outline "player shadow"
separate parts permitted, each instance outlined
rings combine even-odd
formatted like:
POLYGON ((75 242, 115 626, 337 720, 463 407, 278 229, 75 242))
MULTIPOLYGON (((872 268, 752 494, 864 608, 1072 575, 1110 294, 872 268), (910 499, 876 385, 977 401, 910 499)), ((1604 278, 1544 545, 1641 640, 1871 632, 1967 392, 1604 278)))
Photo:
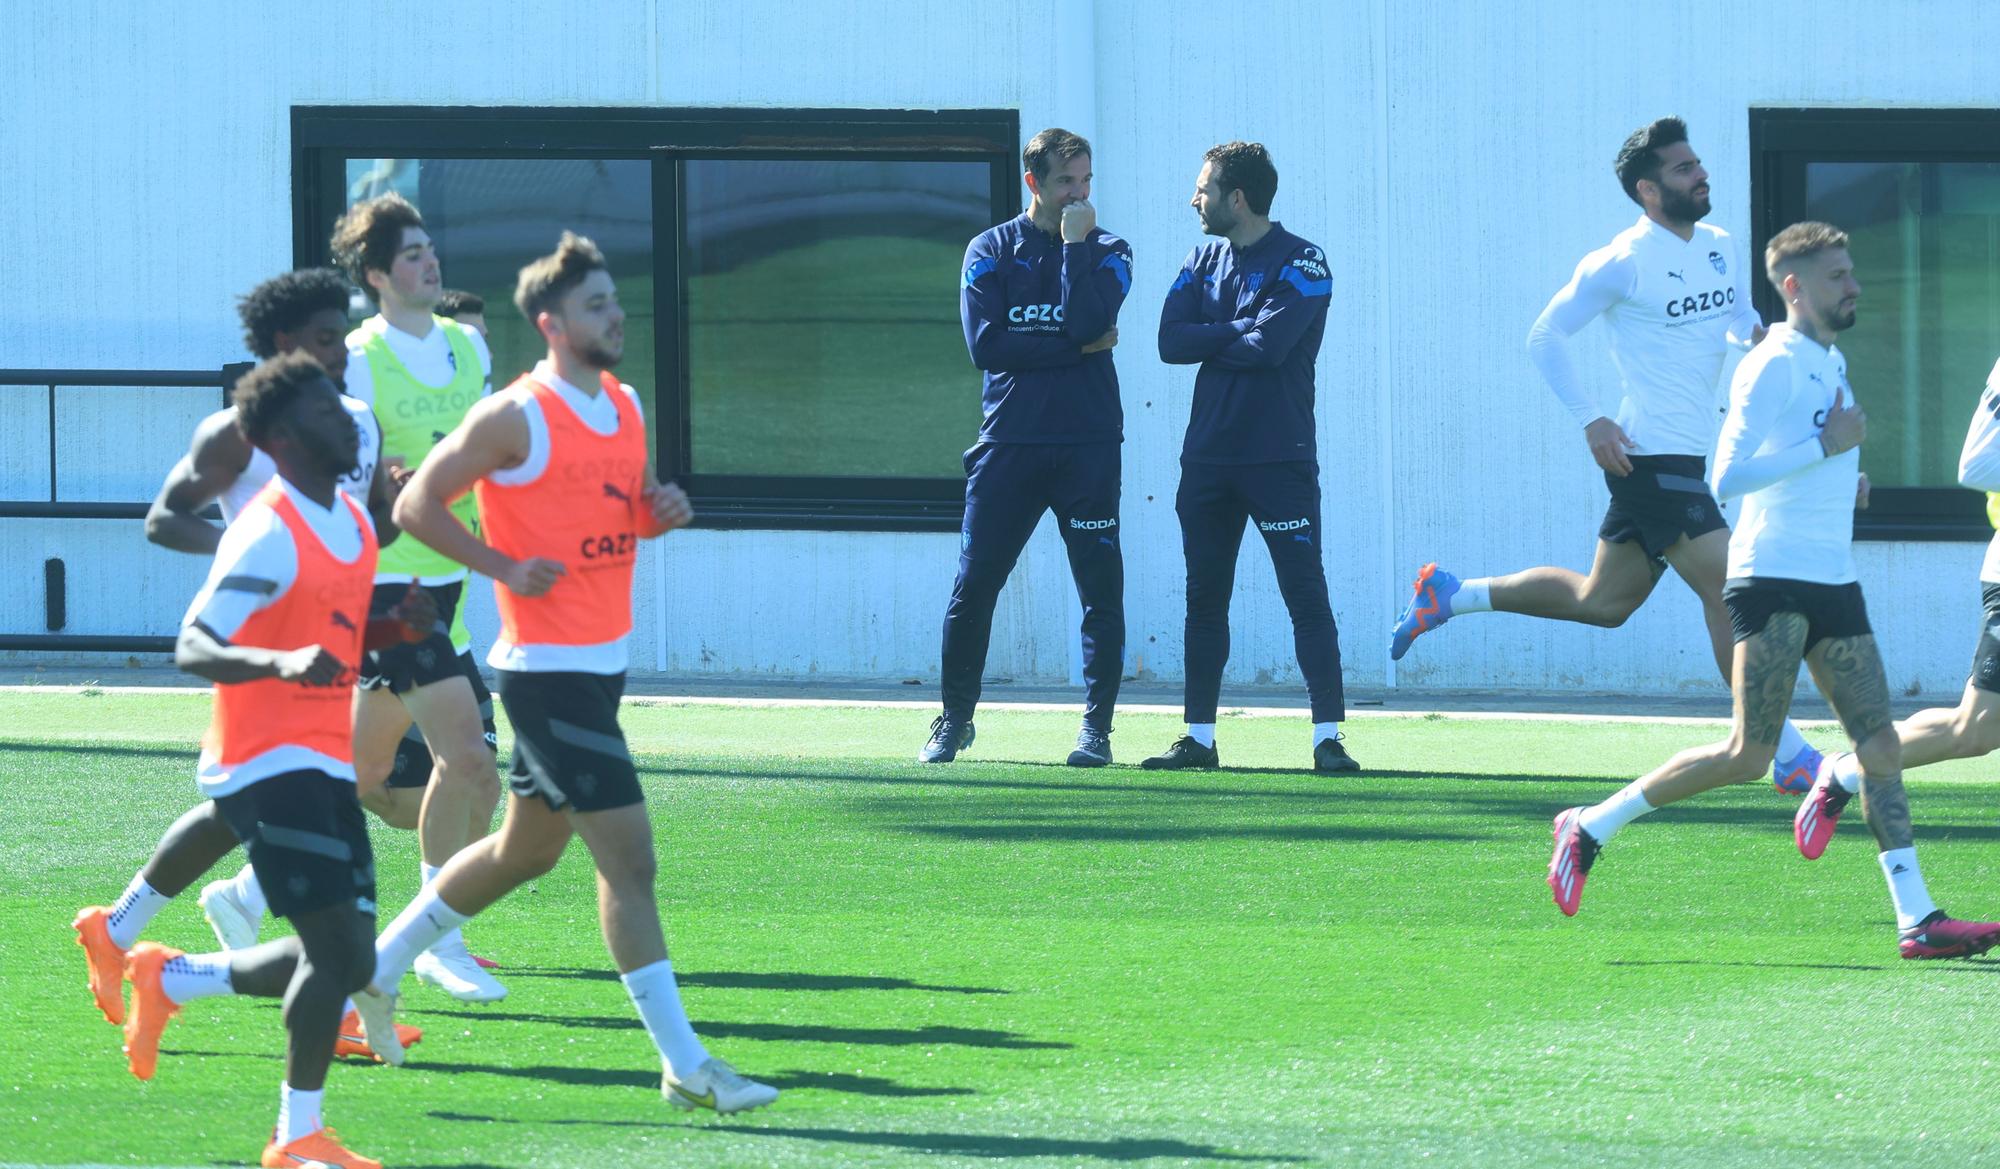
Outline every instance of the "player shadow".
POLYGON ((1129 843, 1172 843, 1229 839, 1251 841, 1341 843, 1405 842, 1410 843, 1472 843, 1490 838, 1487 834, 1357 825, 1264 825, 1244 824, 1221 826, 1050 823, 1036 822, 898 825, 899 830, 920 836, 970 842, 1053 843, 1068 842, 1129 843))
MULTIPOLYGON (((1226 1152, 1211 1146, 1165 1138, 1129 1138, 1105 1140, 970 1133, 909 1133, 797 1127, 757 1126, 726 1122, 696 1126, 697 1131, 786 1138, 849 1145, 865 1145, 916 1153, 986 1159, 1031 1158, 1125 1162, 1159 1159, 1259 1164, 1290 1164, 1306 1162, 1307 1158, 1288 1154, 1242 1154, 1226 1152)), ((654 1129, 688 1127, 685 1121, 666 1120, 652 1121, 565 1118, 525 1121, 514 1118, 436 1110, 427 1113, 430 1119, 471 1123, 654 1129)))
POLYGON ((1884 965, 1796 962, 1685 959, 1615 959, 1606 961, 1606 966, 1619 967, 1701 967, 1838 971, 1883 972, 1892 968, 1884 965))
POLYGON ((1010 1031, 935 1025, 916 1028, 855 1028, 806 1024, 701 1022, 692 1023, 696 1032, 704 1037, 735 1038, 782 1042, 820 1042, 869 1046, 958 1046, 997 1050, 1070 1050, 1074 1045, 1066 1042, 1038 1040, 1010 1031))
POLYGON ((135 757, 169 759, 185 762, 197 753, 198 747, 174 745, 145 746, 128 744, 92 744, 32 742, 0 739, 0 753, 56 753, 78 755, 109 755, 135 757))
MULTIPOLYGON (((1000 995, 1013 993, 1002 988, 932 985, 895 977, 815 974, 795 972, 713 972, 676 970, 676 980, 681 987, 798 991, 898 990, 969 995, 1000 995)), ((609 969, 509 967, 506 972, 510 977, 553 978, 618 982, 620 975, 609 969)))
MULTIPOLYGON (((912 1028, 853 1028, 823 1025, 697 1021, 692 1026, 703 1037, 752 1039, 770 1041, 817 1042, 874 1046, 963 1046, 990 1049, 1021 1050, 1070 1050, 1074 1045, 1065 1042, 1037 1040, 1009 1031, 943 1026, 912 1028)), ((409 1010, 408 1016, 436 1016, 494 1022, 516 1022, 587 1029, 632 1029, 644 1027, 637 1017, 556 1015, 518 1012, 486 1012, 449 1009, 409 1010)))
POLYGON ((858 1131, 846 1129, 741 1125, 725 1123, 706 1126, 706 1130, 746 1136, 776 1137, 981 1159, 1036 1158, 1130 1162, 1155 1159, 1256 1164, 1304 1163, 1307 1158, 1286 1154, 1242 1154, 1226 1152, 1215 1147, 1167 1138, 1123 1138, 1107 1140, 972 1133, 858 1131))

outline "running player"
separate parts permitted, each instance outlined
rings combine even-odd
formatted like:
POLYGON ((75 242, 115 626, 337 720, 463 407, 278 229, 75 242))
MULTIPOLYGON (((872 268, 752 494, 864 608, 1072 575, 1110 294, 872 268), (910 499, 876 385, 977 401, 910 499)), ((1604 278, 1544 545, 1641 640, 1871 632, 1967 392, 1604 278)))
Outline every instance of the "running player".
POLYGON ((1229 646, 1228 611, 1245 521, 1254 521, 1267 546, 1293 626, 1296 653, 1312 704, 1314 768, 1332 773, 1360 769, 1342 745, 1338 722, 1345 716, 1340 654, 1322 561, 1320 492, 1314 423, 1315 363, 1330 302, 1331 277, 1324 252, 1268 217, 1279 177, 1263 145, 1234 141, 1208 150, 1192 201, 1204 232, 1223 239, 1195 248, 1167 295, 1159 330, 1160 357, 1172 364, 1199 364, 1176 504, 1182 528, 1187 577, 1185 717, 1188 730, 1164 753, 1141 762, 1146 769, 1212 768, 1219 765, 1214 723, 1229 646))
MULTIPOLYGON (((348 335, 348 393, 372 405, 383 426, 383 458, 400 477, 409 475, 490 388, 490 356, 483 336, 432 314, 442 293, 438 257, 416 208, 392 193, 357 204, 334 226, 332 253, 381 310, 348 335)), ((500 789, 494 756, 484 736, 476 694, 449 636, 466 574, 463 566, 412 538, 384 550, 377 570, 376 605, 388 604, 416 582, 434 596, 443 621, 434 637, 371 654, 363 669, 355 724, 360 789, 371 794, 389 778, 399 741, 414 720, 430 747, 434 762, 418 818, 423 880, 428 883, 455 852, 489 832, 500 789)), ((464 1001, 496 1001, 508 993, 472 956, 455 930, 416 962, 417 977, 464 1001)), ((469 496, 453 506, 463 522, 476 523, 475 505, 469 496)))
MULTIPOLYGON (((288 1046, 277 1123, 260 1163, 265 1166, 318 1164, 377 1169, 380 1163, 349 1152, 324 1124, 320 1106, 345 996, 365 986, 373 967, 375 884, 372 852, 354 785, 351 676, 373 627, 367 618, 377 544, 367 513, 336 485, 358 459, 358 429, 333 383, 310 356, 294 352, 261 365, 239 381, 235 394, 240 427, 276 463, 277 475, 244 507, 224 534, 205 584, 188 611, 175 652, 180 667, 215 682, 214 714, 203 744, 198 783, 245 844, 275 912, 289 920, 297 935, 246 949, 191 956, 149 941, 133 947, 126 966, 134 990, 125 1032, 129 1069, 142 1081, 154 1077, 164 1027, 187 1002, 225 993, 284 999, 288 1046)), ((417 599, 398 618, 434 620, 428 600, 417 599)))
POLYGON ((1052 127, 1033 136, 1022 155, 1031 204, 1026 212, 975 237, 967 248, 961 294, 962 321, 972 362, 985 372, 980 437, 964 457, 967 479, 961 550, 942 635, 942 713, 934 721, 919 762, 949 762, 971 742, 997 596, 1043 513, 1053 510, 1082 606, 1082 673, 1087 686, 1084 719, 1068 765, 1094 767, 1111 763, 1112 716, 1121 679, 1124 639, 1122 556, 1118 540, 1122 414, 1111 349, 1117 341, 1116 319, 1132 280, 1130 246, 1095 225, 1091 144, 1067 130, 1052 127))
MULTIPOLYGON (((214 802, 206 799, 167 830, 152 855, 114 903, 81 909, 72 923, 89 962, 89 984, 98 1007, 110 1023, 123 1024, 122 974, 127 952, 157 912, 238 846, 237 835, 214 802)), ((224 531, 197 514, 212 502, 219 503, 225 522, 231 521, 269 484, 277 469, 270 455, 249 443, 233 406, 210 415, 197 426, 189 451, 171 471, 147 517, 147 538, 166 548, 213 556, 224 531)), ((288 273, 258 285, 238 303, 247 347, 260 360, 297 351, 314 357, 338 386, 345 364, 347 284, 337 271, 314 269, 288 273)), ((225 949, 254 946, 266 902, 253 865, 246 864, 236 876, 208 884, 199 902, 225 949)), ((343 395, 341 402, 355 422, 359 443, 355 467, 339 484, 351 497, 368 499, 378 543, 387 545, 398 536, 389 515, 393 485, 379 465, 380 433, 372 413, 365 404, 343 395)), ((370 1056, 359 1035, 358 1018, 343 1019, 338 1055, 370 1056)), ((406 1045, 422 1037, 417 1028, 402 1029, 406 1045)))
MULTIPOLYGON (((435 761, 414 721, 397 744, 394 762, 381 788, 375 789, 372 799, 364 794, 364 804, 393 827, 416 829, 425 792, 435 761)), ((489 749, 497 755, 497 729, 493 719, 493 700, 472 652, 472 644, 462 605, 455 609, 447 632, 461 669, 475 693, 482 729, 489 749)), ((434 314, 449 319, 484 338, 488 337, 484 299, 471 292, 448 289, 441 294, 434 314)), ((498 964, 476 953, 472 958, 481 968, 494 969, 498 964)))
MULTIPOLYGON (((1730 619, 1722 598, 1729 534, 1727 524, 1705 480, 1706 457, 1714 443, 1718 379, 1729 346, 1746 348, 1764 335, 1751 301, 1748 264, 1727 232, 1701 221, 1710 213, 1709 176, 1690 147, 1683 120, 1668 116, 1632 133, 1621 149, 1614 168, 1626 194, 1643 209, 1636 223, 1581 260, 1570 282, 1551 300, 1528 333, 1528 355, 1578 425, 1611 493, 1589 576, 1560 567, 1539 567, 1504 576, 1461 580, 1433 564, 1425 566, 1391 636, 1391 658, 1401 660, 1415 638, 1460 614, 1501 611, 1616 628, 1643 604, 1670 565, 1700 598, 1716 664, 1727 680, 1733 651, 1730 619), (1578 378, 1567 342, 1570 337, 1602 315, 1624 394, 1613 419, 1578 378)), ((1802 793, 1811 783, 1821 757, 1786 720, 1774 755, 1773 782, 1783 791, 1802 793)))
POLYGON ((1723 499, 1744 498, 1742 520, 1730 538, 1725 596, 1736 639, 1733 664, 1734 725, 1727 741, 1686 751, 1596 806, 1568 808, 1556 817, 1548 884, 1561 911, 1573 916, 1600 848, 1633 818, 1712 788, 1755 778, 1770 763, 1803 659, 1855 745, 1865 817, 1877 841, 1906 959, 1959 957, 1982 952, 2000 940, 2000 923, 1954 921, 1933 904, 1919 871, 1883 665, 1869 624, 1852 557, 1852 514, 1861 491, 1857 463, 1866 420, 1847 383, 1845 359, 1833 342, 1854 323, 1858 292, 1845 234, 1827 224, 1806 222, 1779 231, 1766 248, 1766 272, 1787 304, 1787 319, 1742 362, 1734 377, 1718 450, 1715 490, 1723 499))
MULTIPOLYGON (((1984 613, 1971 673, 1957 707, 1924 709, 1895 725, 1905 770, 1948 759, 1977 758, 2000 749, 2000 534, 1998 530, 1988 547, 1979 575, 1984 613)), ((1802 853, 1810 860, 1822 854, 1849 799, 1860 790, 1863 767, 1856 753, 1828 754, 1814 785, 1795 817, 1795 836, 1802 853)), ((1994 492, 2000 492, 2000 364, 1995 365, 1973 414, 1959 462, 1959 480, 1964 486, 1989 493, 1989 517, 1996 513, 1994 492)))
POLYGON ((638 542, 686 525, 692 513, 681 490, 658 484, 648 465, 639 398, 610 372, 622 354, 623 313, 603 257, 590 241, 565 232, 556 251, 521 269, 515 303, 548 343, 546 359, 502 393, 479 404, 423 465, 398 501, 398 517, 411 534, 493 580, 503 631, 489 656, 516 739, 507 812, 501 830, 460 853, 378 939, 377 970, 368 998, 387 1002, 415 953, 558 862, 573 835, 583 838, 597 869, 603 933, 614 962, 664 1064, 662 1091, 675 1106, 732 1112, 772 1102, 777 1090, 749 1080, 706 1052, 686 1019, 665 945, 654 887, 653 832, 639 781, 616 717, 628 658, 633 566, 638 542), (470 489, 479 496, 484 538, 469 531, 448 503, 470 489))

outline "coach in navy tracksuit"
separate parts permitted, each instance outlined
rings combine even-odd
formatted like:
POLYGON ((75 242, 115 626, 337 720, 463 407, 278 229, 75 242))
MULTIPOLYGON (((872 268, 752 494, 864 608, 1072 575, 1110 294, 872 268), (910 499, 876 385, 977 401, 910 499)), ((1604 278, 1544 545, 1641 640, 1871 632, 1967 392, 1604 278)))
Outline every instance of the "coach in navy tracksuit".
POLYGON ((1111 761, 1109 734, 1124 659, 1123 573, 1118 530, 1122 412, 1112 354, 1117 314, 1131 283, 1131 253, 1125 242, 1097 228, 1089 197, 1092 157, 1088 141, 1058 128, 1037 133, 1024 151, 1025 180, 1032 194, 1028 212, 978 235, 967 248, 961 294, 962 317, 970 357, 984 373, 983 421, 977 443, 963 456, 968 478, 959 567, 942 629, 942 706, 919 760, 946 763, 974 740, 973 723, 997 595, 1044 511, 1054 510, 1082 605, 1082 672, 1088 688, 1083 726, 1068 764, 1098 767, 1111 761))
POLYGON ((1218 766, 1214 722, 1229 644, 1228 615, 1237 556, 1247 520, 1255 523, 1266 544, 1293 625, 1296 652, 1311 700, 1315 768, 1325 771, 1359 770, 1338 741, 1344 704, 1337 636, 1322 562, 1320 496, 1314 431, 1315 360, 1324 331, 1332 284, 1324 251, 1267 218, 1278 179, 1262 144, 1232 142, 1209 150, 1192 200, 1205 233, 1224 238, 1196 248, 1168 292, 1158 333, 1161 358, 1171 364, 1199 364, 1177 498, 1187 570, 1185 734, 1162 755, 1143 760, 1142 767, 1161 769, 1218 766))

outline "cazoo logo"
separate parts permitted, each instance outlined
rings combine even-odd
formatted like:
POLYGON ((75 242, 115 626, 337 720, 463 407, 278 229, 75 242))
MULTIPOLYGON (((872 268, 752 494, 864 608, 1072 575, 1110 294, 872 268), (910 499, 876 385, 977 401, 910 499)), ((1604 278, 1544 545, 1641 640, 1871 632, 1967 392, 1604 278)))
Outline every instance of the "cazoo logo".
POLYGON ((1735 291, 1733 287, 1725 290, 1704 291, 1699 294, 1668 300, 1666 308, 1669 318, 1677 318, 1691 313, 1704 312, 1735 304, 1735 291))
POLYGON ((1064 319, 1064 310, 1061 304, 1032 304, 1011 307, 1007 318, 1013 323, 1024 323, 1047 322, 1061 323, 1064 319))

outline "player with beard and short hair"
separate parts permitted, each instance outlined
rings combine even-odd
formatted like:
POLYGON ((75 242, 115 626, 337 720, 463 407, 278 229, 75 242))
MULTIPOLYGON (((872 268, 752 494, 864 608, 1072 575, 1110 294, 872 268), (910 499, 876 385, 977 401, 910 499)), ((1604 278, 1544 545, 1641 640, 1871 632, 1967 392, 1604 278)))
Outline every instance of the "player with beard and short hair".
POLYGON ((557 865, 573 836, 581 837, 597 868, 602 936, 663 1065, 662 1092, 676 1107, 734 1112, 771 1103, 778 1090, 745 1078, 706 1051, 687 1020, 668 956, 656 896, 653 828, 617 715, 628 663, 633 568, 639 542, 684 526, 693 515, 680 489, 658 484, 649 465, 639 397, 610 372, 622 355, 623 311, 602 254, 589 240, 565 232, 556 251, 521 270, 515 303, 548 343, 546 359, 504 391, 477 406, 433 453, 399 497, 397 517, 409 533, 493 580, 503 630, 487 660, 497 670, 499 695, 516 736, 507 809, 500 831, 463 849, 380 936, 373 988, 362 998, 388 1001, 410 961, 442 935, 557 865), (485 530, 475 536, 448 502, 476 491, 485 530))
MULTIPOLYGON (((242 950, 193 955, 146 941, 133 946, 125 965, 133 996, 124 1034, 130 1071, 144 1081, 154 1077, 166 1024, 191 1000, 228 994, 282 999, 288 1040, 278 1120, 259 1163, 267 1167, 324 1164, 359 1169, 380 1169, 379 1162, 350 1153, 322 1120, 321 1103, 345 997, 366 984, 372 972, 375 895, 373 854, 354 784, 352 670, 367 646, 408 636, 410 625, 435 621, 434 607, 420 594, 393 620, 379 625, 368 618, 377 544, 368 514, 337 485, 358 461, 359 429, 319 364, 302 352, 273 358, 245 376, 235 390, 239 426, 275 462, 276 473, 225 530, 205 584, 189 607, 175 652, 178 666, 215 683, 213 715, 203 743, 197 782, 247 849, 275 913, 290 920, 296 935, 242 950)), ((385 1036, 394 1033, 386 1010, 368 1021, 385 1036)))
MULTIPOLYGON (((1764 334, 1751 300, 1748 265, 1732 237, 1704 221, 1710 212, 1709 175, 1689 145, 1684 121, 1668 116, 1636 131, 1624 142, 1614 165, 1620 185, 1643 212, 1636 222, 1579 263, 1570 282, 1548 303, 1528 334, 1529 357, 1578 425, 1611 494, 1589 575, 1558 567, 1536 567, 1504 576, 1461 579, 1431 563, 1420 570, 1413 595, 1392 631, 1391 658, 1400 660, 1417 637, 1462 614, 1501 611, 1612 628, 1620 625, 1644 603, 1670 565, 1700 599, 1715 661, 1727 680, 1733 651, 1730 620, 1722 598, 1729 528, 1705 480, 1707 455, 1714 444, 1717 386, 1729 347, 1748 348, 1764 334), (1612 417, 1577 376, 1567 339, 1601 316, 1624 394, 1612 417)), ((1802 794, 1817 771, 1820 756, 1786 720, 1774 760, 1773 781, 1781 790, 1802 794)))
POLYGON ((1221 239, 1195 248, 1168 292, 1159 325, 1158 352, 1168 364, 1198 364, 1176 504, 1186 560, 1185 733, 1163 753, 1141 761, 1147 770, 1218 767, 1214 722, 1229 645, 1229 608, 1238 554, 1247 523, 1254 522, 1265 543, 1293 627, 1296 655, 1310 698, 1314 768, 1325 773, 1359 770, 1340 741, 1344 702, 1338 635, 1330 604, 1322 555, 1321 496, 1314 421, 1315 365, 1331 300, 1331 275, 1325 252, 1268 217, 1279 176, 1263 145, 1238 141, 1208 150, 1191 201, 1204 233, 1221 239))
MULTIPOLYGON (((1852 517, 1860 496, 1859 451, 1867 421, 1850 388, 1836 337, 1854 324, 1859 293, 1845 233, 1825 223, 1805 222, 1776 233, 1765 250, 1766 274, 1787 304, 1787 318, 1737 367, 1717 452, 1714 490, 1721 498, 1744 500, 1741 521, 1729 538, 1725 599, 1733 629, 1733 725, 1728 740, 1684 752, 1595 806, 1570 808, 1557 815, 1547 882, 1562 913, 1574 915, 1601 848, 1634 818, 1717 787, 1753 779, 1768 767, 1790 706, 1802 660, 1840 720, 1860 765, 1860 795, 1894 907, 1903 959, 1951 958, 1980 953, 2000 941, 2000 923, 1950 919, 1930 898, 1918 867, 1898 734, 1891 721, 1885 670, 1869 623, 1852 553, 1852 517)), ((1794 818, 1798 843, 1810 860, 1833 824, 1814 820, 1815 800, 1794 818)))

